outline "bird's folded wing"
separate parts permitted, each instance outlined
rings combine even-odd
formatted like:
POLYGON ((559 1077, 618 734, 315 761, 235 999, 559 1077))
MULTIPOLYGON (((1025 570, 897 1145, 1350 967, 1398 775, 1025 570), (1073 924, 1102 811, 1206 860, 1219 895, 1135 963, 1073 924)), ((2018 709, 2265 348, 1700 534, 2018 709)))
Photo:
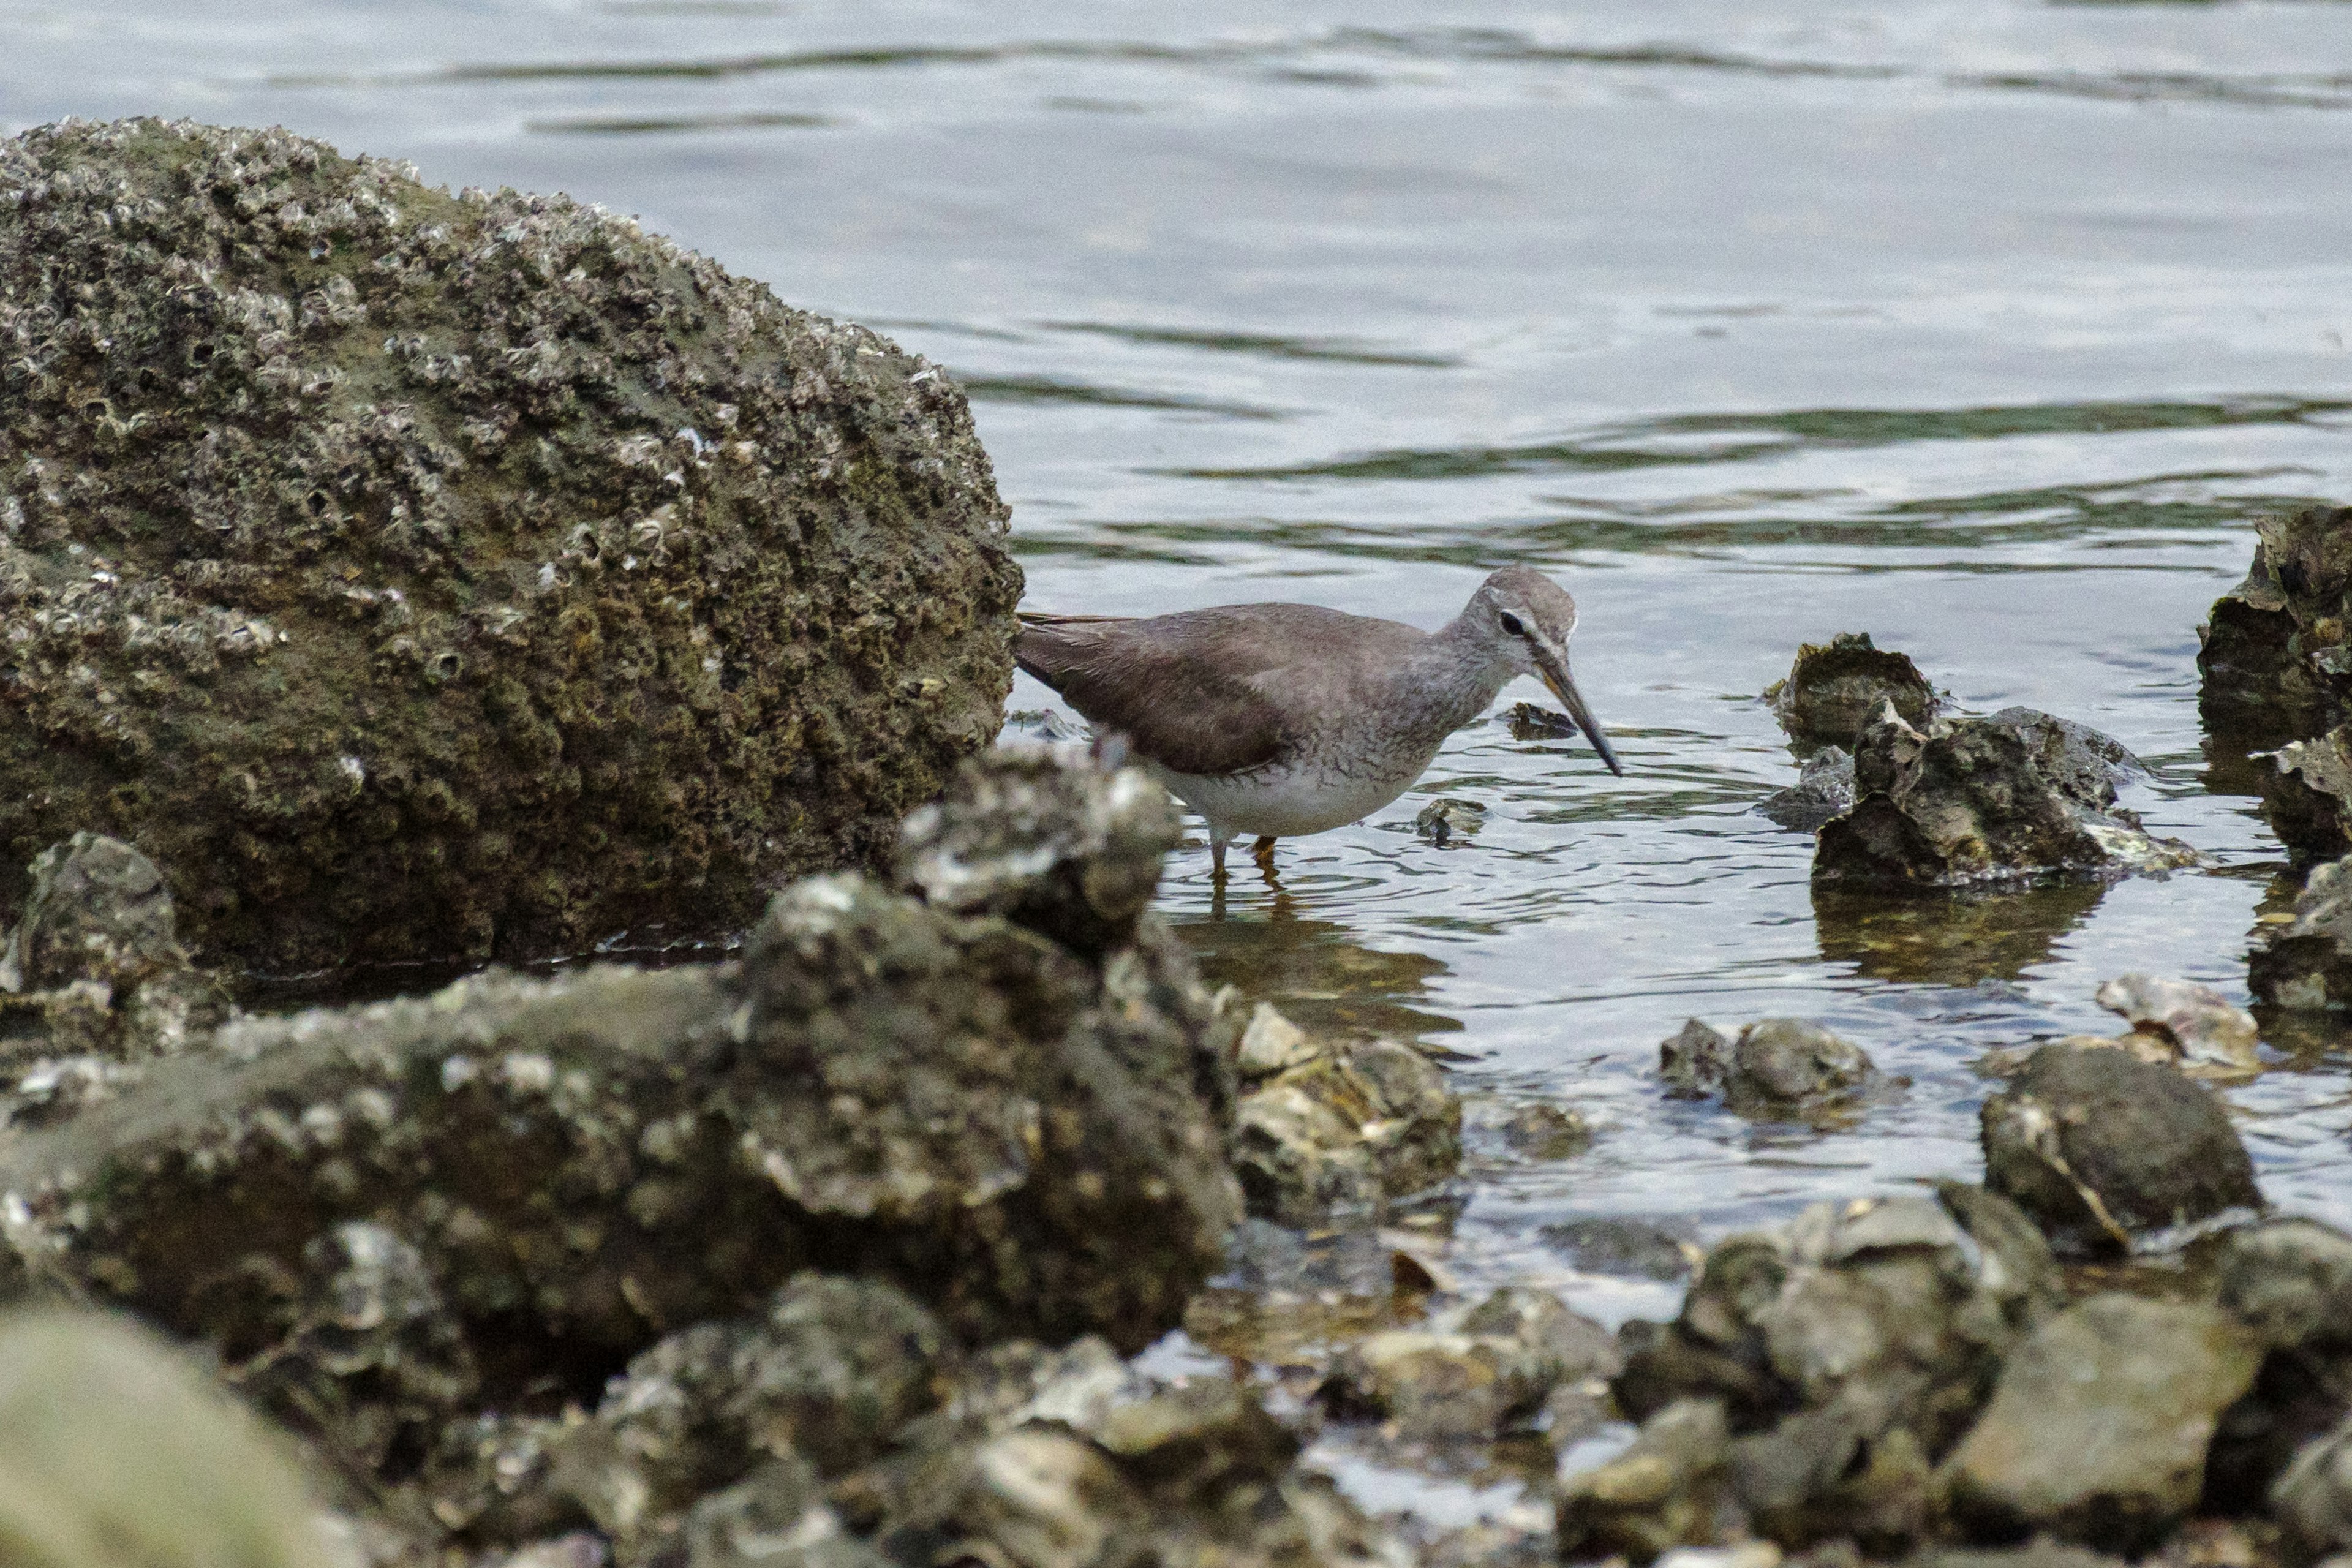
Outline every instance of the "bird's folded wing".
POLYGON ((1139 754, 1176 773, 1211 776, 1242 772, 1273 761, 1286 740, 1281 711, 1253 684, 1255 660, 1234 658, 1235 647, 1218 638, 1214 626, 1171 627, 1170 617, 1149 623, 1110 617, 1054 616, 1024 613, 1015 655, 1019 666, 1065 697, 1078 712, 1099 727, 1123 732, 1139 754))

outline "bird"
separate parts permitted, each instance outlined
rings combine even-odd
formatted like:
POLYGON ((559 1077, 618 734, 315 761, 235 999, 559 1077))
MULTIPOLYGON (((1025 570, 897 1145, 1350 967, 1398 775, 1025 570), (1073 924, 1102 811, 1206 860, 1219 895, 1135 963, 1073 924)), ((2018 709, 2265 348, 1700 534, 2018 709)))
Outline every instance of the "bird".
POLYGON ((1021 611, 1015 662, 1061 696, 1100 733, 1122 737, 1129 755, 1206 822, 1214 879, 1223 880, 1227 844, 1239 835, 1255 835, 1255 856, 1270 877, 1276 841, 1347 826, 1390 804, 1420 778, 1449 735, 1482 715, 1511 679, 1532 675, 1553 693, 1614 775, 1624 770, 1570 677, 1568 648, 1578 614, 1570 594, 1533 568, 1509 565, 1486 576, 1456 618, 1437 631, 1298 603, 1244 604, 1139 618, 1021 611))

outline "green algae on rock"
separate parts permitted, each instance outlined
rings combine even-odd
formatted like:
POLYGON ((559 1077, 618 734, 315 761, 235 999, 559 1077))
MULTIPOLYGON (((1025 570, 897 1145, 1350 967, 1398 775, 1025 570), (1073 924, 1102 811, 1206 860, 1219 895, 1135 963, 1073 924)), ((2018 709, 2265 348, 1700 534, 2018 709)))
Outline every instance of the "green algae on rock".
POLYGON ((790 875, 883 862, 900 820, 998 729, 1020 574, 1004 549, 1005 512, 962 397, 940 371, 865 330, 809 315, 626 220, 566 198, 428 189, 409 170, 289 134, 144 120, 39 127, 0 146, 0 855, 19 860, 81 828, 133 842, 169 872, 187 942, 206 961, 285 973, 358 962, 573 952, 619 931, 735 929, 790 875))

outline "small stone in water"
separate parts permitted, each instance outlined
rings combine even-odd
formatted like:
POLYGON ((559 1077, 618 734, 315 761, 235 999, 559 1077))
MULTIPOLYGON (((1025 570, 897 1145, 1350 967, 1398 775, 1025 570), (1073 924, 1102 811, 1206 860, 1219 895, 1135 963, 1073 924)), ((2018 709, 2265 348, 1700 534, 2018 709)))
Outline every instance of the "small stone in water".
POLYGON ((1522 701, 1515 704, 1507 718, 1514 740, 1525 741, 1561 738, 1573 739, 1580 733, 1580 728, 1569 715, 1533 703, 1522 701))
POLYGON ((1486 809, 1477 803, 1454 797, 1439 797, 1425 805, 1416 816, 1414 825, 1417 831, 1437 847, 1445 847, 1453 839, 1471 837, 1483 826, 1486 809))
POLYGON ((1584 1152, 1592 1141, 1592 1131, 1580 1113, 1548 1103, 1531 1102, 1517 1107, 1502 1125, 1503 1140, 1516 1151, 1533 1159, 1559 1160, 1570 1158, 1584 1152))
POLYGON ((1580 1271, 1600 1275, 1670 1281, 1689 1276, 1700 1252, 1694 1237, 1682 1227, 1642 1220, 1594 1217, 1546 1226, 1538 1233, 1545 1243, 1564 1254, 1580 1271))
POLYGON ((2252 1015, 2230 1003, 2221 993, 2201 984, 2128 973, 2099 986, 2095 997, 2100 1005, 2126 1018, 2138 1033, 2155 1034, 2176 1047, 2186 1063, 2248 1070, 2259 1066, 2256 1023, 2252 1015))

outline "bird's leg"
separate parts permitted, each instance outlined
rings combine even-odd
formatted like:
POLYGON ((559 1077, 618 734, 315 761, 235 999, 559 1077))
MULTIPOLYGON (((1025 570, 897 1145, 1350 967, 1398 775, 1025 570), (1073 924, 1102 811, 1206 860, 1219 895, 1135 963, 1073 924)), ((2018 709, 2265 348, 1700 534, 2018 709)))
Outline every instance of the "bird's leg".
POLYGON ((1232 836, 1228 834, 1220 834, 1213 826, 1211 830, 1210 845, 1213 860, 1213 881, 1222 886, 1227 876, 1225 860, 1227 846, 1232 836))
POLYGON ((1254 858, 1263 871, 1271 877, 1275 871, 1274 850, 1277 840, 1275 836, 1265 835, 1257 837, 1253 848, 1254 858))

